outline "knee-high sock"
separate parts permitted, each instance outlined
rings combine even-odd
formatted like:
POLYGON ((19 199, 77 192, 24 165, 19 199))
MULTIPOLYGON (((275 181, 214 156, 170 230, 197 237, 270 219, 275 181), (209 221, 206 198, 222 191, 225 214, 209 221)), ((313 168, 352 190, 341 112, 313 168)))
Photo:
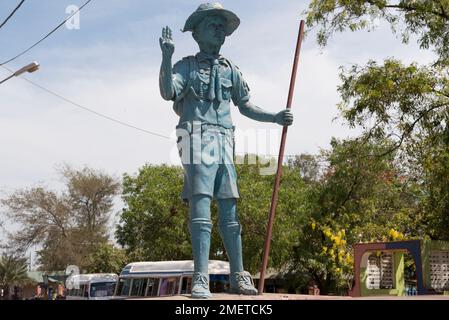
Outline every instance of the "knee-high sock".
POLYGON ((210 244, 210 238, 212 226, 210 215, 210 211, 211 197, 204 195, 194 195, 190 202, 190 220, 189 227, 191 235, 192 248, 194 261, 194 271, 208 274, 208 264, 210 244))
POLYGON ((210 238, 211 234, 212 224, 210 220, 204 219, 192 219, 190 223, 190 229, 193 255, 194 259, 194 272, 198 272, 208 274, 208 265, 210 246, 210 238))
POLYGON ((238 219, 237 210, 237 200, 232 198, 230 199, 222 199, 218 201, 219 213, 219 231, 223 241, 230 263, 230 270, 231 274, 243 271, 242 247, 241 232, 241 227, 238 219))
POLYGON ((236 221, 232 222, 228 222, 227 224, 219 225, 219 229, 230 263, 230 270, 231 274, 243 271, 242 247, 241 234, 241 228, 240 224, 236 221))

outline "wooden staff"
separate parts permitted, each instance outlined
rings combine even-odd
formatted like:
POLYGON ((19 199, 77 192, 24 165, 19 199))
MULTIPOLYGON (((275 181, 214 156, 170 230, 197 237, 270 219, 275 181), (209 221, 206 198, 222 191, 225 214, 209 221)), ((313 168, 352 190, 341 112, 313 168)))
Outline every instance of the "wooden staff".
MULTIPOLYGON (((264 256, 260 272, 260 275, 258 291, 259 295, 262 295, 264 286, 265 277, 268 261, 273 224, 277 205, 280 182, 282 170, 283 159, 288 126, 284 126, 283 129, 279 154, 278 159, 277 170, 273 192, 272 196, 270 213, 265 242, 264 256)), ((296 49, 290 83, 287 105, 287 109, 291 109, 292 102, 295 84, 301 46, 304 34, 304 20, 301 20, 297 42, 296 49)))

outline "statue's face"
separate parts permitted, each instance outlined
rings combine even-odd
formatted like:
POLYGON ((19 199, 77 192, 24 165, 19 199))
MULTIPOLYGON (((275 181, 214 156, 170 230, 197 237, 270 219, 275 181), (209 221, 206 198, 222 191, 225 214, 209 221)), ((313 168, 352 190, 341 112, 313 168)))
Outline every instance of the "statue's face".
POLYGON ((196 33, 195 40, 199 43, 207 44, 215 46, 221 46, 225 42, 226 34, 226 21, 224 17, 218 16, 209 16, 204 19, 198 26, 195 33, 196 33))

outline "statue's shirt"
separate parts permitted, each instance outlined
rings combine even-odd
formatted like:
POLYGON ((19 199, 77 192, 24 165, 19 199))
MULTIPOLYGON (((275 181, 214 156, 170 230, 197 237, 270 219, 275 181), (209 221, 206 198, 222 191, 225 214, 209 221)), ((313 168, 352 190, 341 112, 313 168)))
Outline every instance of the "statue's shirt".
POLYGON ((249 88, 237 67, 230 61, 221 56, 214 57, 200 52, 196 55, 187 57, 176 63, 173 69, 173 79, 175 91, 174 108, 180 118, 177 129, 185 129, 178 132, 178 145, 184 169, 184 186, 182 196, 185 201, 189 200, 192 196, 200 194, 212 196, 218 199, 238 198, 237 174, 233 163, 234 141, 233 126, 231 116, 230 104, 231 99, 236 107, 250 100, 249 88), (199 141, 199 148, 195 148, 195 141, 199 141), (195 129, 199 123, 199 132, 195 129))
POLYGON ((227 128, 233 128, 230 109, 230 101, 232 100, 237 107, 250 99, 249 88, 238 68, 228 60, 221 56, 214 57, 201 52, 193 56, 187 57, 176 63, 173 68, 173 80, 175 91, 175 110, 180 117, 179 123, 191 122, 195 121, 209 124, 218 125, 227 128), (216 66, 214 71, 214 59, 216 66), (209 90, 213 90, 212 94, 209 90))

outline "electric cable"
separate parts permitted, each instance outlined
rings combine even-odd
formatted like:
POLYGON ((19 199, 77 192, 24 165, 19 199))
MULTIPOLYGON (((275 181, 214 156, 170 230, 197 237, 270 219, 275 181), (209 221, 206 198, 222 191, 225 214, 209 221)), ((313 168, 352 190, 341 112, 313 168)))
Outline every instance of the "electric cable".
POLYGON ((17 6, 12 12, 4 21, 0 26, 0 30, 8 21, 16 12, 22 5, 25 1, 26 0, 21 0, 21 1, 17 6))
MULTIPOLYGON (((103 118, 121 125, 152 135, 171 140, 173 139, 169 137, 155 132, 154 132, 129 124, 125 122, 100 113, 73 101, 43 86, 38 84, 31 80, 26 78, 27 77, 19 76, 24 80, 36 87, 76 107, 84 110, 103 118)), ((8 68, 4 66, 0 65, 3 68, 7 70, 11 73, 14 72, 8 68)))
POLYGON ((53 29, 46 35, 41 39, 27 49, 18 54, 14 57, 0 64, 0 66, 2 66, 11 62, 25 54, 31 50, 42 42, 55 32, 61 27, 69 20, 75 15, 81 11, 85 6, 89 4, 92 0, 89 0, 86 2, 73 13, 66 19, 53 29))

